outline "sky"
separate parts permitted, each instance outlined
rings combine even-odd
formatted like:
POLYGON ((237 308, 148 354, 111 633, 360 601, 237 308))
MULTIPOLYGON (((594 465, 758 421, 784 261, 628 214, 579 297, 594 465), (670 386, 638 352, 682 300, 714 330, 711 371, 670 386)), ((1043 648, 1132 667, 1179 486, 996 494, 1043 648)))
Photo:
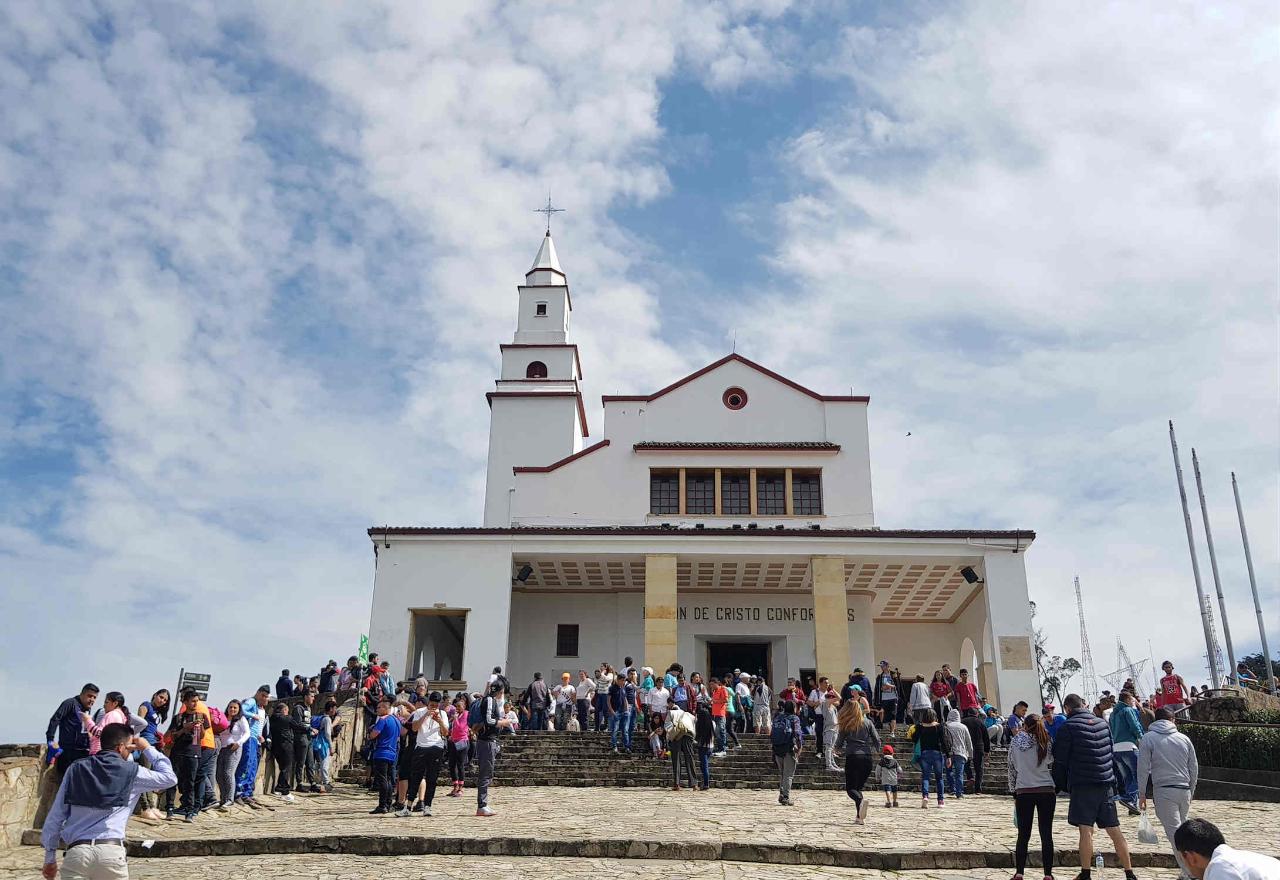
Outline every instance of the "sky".
MULTIPOLYGON (((870 394, 875 513, 881 527, 1036 529, 1027 578, 1052 654, 1079 655, 1072 577, 1080 576, 1097 672, 1114 670, 1117 636, 1136 657, 1171 658, 1192 684, 1205 681, 1204 647, 1166 428, 1175 420, 1189 482, 1191 447, 1199 452, 1236 654, 1260 648, 1229 484, 1238 473, 1272 650, 1280 653, 1280 384, 1278 380, 1277 11, 1266 2, 1093 4, 848 3, 771 0, 398 4, 64 2, 13 0, 0 7, 0 687, 23 712, 0 715, 0 741, 38 741, 47 711, 89 679, 138 703, 186 668, 213 674, 213 700, 246 695, 285 666, 303 672, 352 653, 369 617, 374 558, 365 529, 374 524, 477 524, 481 513, 490 388, 515 321, 515 291, 542 235, 537 206, 553 193, 558 251, 572 286, 590 422, 599 429, 599 394, 652 392, 732 349, 821 392, 870 394)), ((1198 512, 1194 519, 1206 590, 1213 588, 1198 512)))

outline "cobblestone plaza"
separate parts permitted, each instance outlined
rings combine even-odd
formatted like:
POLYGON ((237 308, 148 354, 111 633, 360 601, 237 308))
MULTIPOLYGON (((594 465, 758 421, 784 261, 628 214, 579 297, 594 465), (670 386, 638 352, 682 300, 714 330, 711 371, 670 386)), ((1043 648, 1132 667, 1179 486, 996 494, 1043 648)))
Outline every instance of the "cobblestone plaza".
MULTIPOLYGON (((414 876, 464 879, 497 873, 533 878, 575 876, 730 878, 815 877, 871 878, 908 876, 914 880, 1008 877, 1014 841, 1011 801, 1000 796, 973 796, 921 811, 918 798, 905 798, 896 811, 873 805, 867 826, 854 827, 852 804, 842 791, 797 792, 794 808, 779 807, 771 791, 718 790, 680 793, 648 789, 519 787, 496 789, 493 803, 499 814, 492 819, 475 818, 473 791, 458 799, 437 797, 432 817, 391 818, 366 815, 373 802, 361 788, 342 786, 328 796, 300 796, 292 806, 268 797, 270 809, 235 808, 226 814, 202 814, 194 825, 134 819, 129 828, 132 876, 144 878, 209 878, 259 873, 275 877, 373 878, 408 869, 414 876)), ((1280 805, 1203 800, 1192 811, 1215 822, 1233 845, 1280 854, 1280 805)), ((1173 878, 1172 857, 1163 836, 1154 846, 1137 842, 1135 817, 1121 819, 1141 877, 1173 878)), ((8 852, 0 862, 5 877, 35 876, 42 851, 30 846, 8 852)), ((1077 835, 1065 822, 1065 803, 1060 801, 1054 836, 1060 856, 1072 854, 1077 835)), ((1099 851, 1111 854, 1109 840, 1098 836, 1099 851)))

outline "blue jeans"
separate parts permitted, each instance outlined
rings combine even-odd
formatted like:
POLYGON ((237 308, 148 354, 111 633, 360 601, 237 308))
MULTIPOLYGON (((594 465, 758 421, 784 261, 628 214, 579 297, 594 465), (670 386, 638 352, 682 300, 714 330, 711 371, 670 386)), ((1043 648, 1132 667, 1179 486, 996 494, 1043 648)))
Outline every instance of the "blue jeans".
POLYGON ((595 708, 596 712, 595 731, 600 732, 606 730, 609 722, 608 717, 608 695, 597 693, 595 697, 595 708))
POLYGON ((624 748, 629 751, 631 747, 631 741, 633 726, 632 719, 634 714, 627 710, 618 711, 609 718, 609 725, 611 748, 617 748, 620 735, 622 737, 624 748))
POLYGON ((1119 799, 1136 806, 1138 799, 1137 761, 1138 751, 1112 752, 1115 762, 1119 770, 1124 789, 1124 795, 1119 799))
POLYGON ((920 757, 920 764, 922 772, 922 793, 924 797, 928 798, 930 790, 929 786, 931 777, 935 780, 937 798, 939 802, 944 801, 945 791, 944 783, 945 769, 945 759, 941 752, 936 750, 922 750, 920 757))
POLYGON ((968 759, 953 755, 951 759, 952 763, 949 773, 951 780, 951 786, 953 795, 958 798, 963 797, 964 792, 965 774, 965 769, 968 759))
POLYGON ((530 717, 528 731, 541 731, 545 730, 547 721, 547 712, 545 708, 532 708, 530 711, 530 717))
POLYGON ((726 750, 726 720, 724 716, 713 717, 716 751, 723 752, 726 750))

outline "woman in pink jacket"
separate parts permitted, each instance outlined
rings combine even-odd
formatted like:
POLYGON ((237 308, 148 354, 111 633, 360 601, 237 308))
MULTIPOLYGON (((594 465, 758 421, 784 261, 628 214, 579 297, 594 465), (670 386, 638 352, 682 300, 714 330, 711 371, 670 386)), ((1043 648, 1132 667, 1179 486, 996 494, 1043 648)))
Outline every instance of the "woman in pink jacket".
POLYGON ((86 730, 90 735, 90 745, 89 752, 91 756, 97 754, 101 748, 100 740, 102 732, 109 724, 128 724, 130 717, 125 698, 121 692, 109 692, 104 699, 104 712, 99 723, 94 723, 88 713, 82 713, 82 722, 86 730))

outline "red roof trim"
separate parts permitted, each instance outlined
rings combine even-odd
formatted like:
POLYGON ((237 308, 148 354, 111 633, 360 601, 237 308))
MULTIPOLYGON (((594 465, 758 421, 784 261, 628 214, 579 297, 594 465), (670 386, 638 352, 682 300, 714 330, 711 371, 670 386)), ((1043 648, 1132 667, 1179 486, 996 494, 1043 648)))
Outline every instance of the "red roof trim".
POLYGON ((660 451, 703 451, 732 453, 742 451, 793 451, 813 453, 837 453, 842 449, 839 444, 829 443, 817 444, 800 442, 790 443, 781 442, 741 443, 726 443, 708 442, 704 443, 677 441, 667 443, 652 441, 635 443, 632 448, 637 452, 660 451))
POLYGON ((610 445, 610 440, 605 439, 547 466, 522 466, 513 468, 513 473, 517 474, 524 473, 545 473, 553 471, 569 463, 585 456, 599 449, 610 445))
POLYGON ((602 395, 602 403, 630 401, 650 402, 718 368, 731 361, 737 361, 769 377, 817 400, 825 402, 846 402, 869 403, 869 396, 855 395, 822 395, 738 354, 733 353, 681 379, 650 395, 602 395))
POLYGON ((587 438, 589 434, 582 393, 578 391, 551 391, 547 392, 525 391, 493 391, 485 394, 491 408, 494 397, 507 398, 576 397, 581 427, 581 435, 587 438))
POLYGON ((551 343, 544 344, 518 343, 500 344, 500 350, 511 349, 520 349, 569 348, 573 350, 575 363, 577 368, 580 379, 583 373, 581 365, 578 346, 574 344, 563 343, 559 344, 551 343))
POLYGON ((723 536, 764 538, 777 537, 901 539, 995 539, 1033 542, 1037 533, 1032 530, 942 530, 851 528, 847 529, 767 528, 752 530, 723 527, 700 529, 688 528, 664 528, 660 526, 582 526, 462 527, 383 527, 369 527, 367 534, 371 537, 387 536, 442 535, 512 536, 521 534, 602 536, 617 535, 689 537, 723 536))

